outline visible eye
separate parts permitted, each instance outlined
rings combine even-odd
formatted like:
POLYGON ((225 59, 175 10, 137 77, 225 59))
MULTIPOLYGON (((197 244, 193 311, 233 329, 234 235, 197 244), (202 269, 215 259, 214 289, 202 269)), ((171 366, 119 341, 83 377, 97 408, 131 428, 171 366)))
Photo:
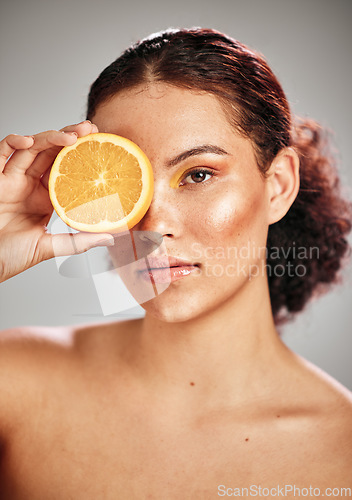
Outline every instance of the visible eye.
POLYGON ((213 170, 201 168, 195 168, 197 169, 193 169, 186 173, 180 185, 189 184, 195 184, 204 183, 204 181, 209 179, 210 178, 206 179, 207 175, 211 177, 216 173, 213 170), (188 182, 184 182, 189 178, 192 179, 188 182))

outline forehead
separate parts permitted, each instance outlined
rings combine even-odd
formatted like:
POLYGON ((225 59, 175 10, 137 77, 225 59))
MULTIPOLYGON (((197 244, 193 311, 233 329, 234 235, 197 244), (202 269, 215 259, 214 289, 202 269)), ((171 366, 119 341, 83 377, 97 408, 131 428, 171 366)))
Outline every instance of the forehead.
POLYGON ((139 145, 148 155, 155 154, 156 150, 160 151, 165 147, 170 155, 170 149, 177 151, 182 148, 193 147, 198 143, 211 142, 229 148, 235 139, 240 137, 230 123, 219 100, 212 94, 180 88, 163 83, 153 83, 146 86, 138 87, 119 93, 98 108, 93 120, 97 125, 100 131, 114 133, 128 138, 139 145))

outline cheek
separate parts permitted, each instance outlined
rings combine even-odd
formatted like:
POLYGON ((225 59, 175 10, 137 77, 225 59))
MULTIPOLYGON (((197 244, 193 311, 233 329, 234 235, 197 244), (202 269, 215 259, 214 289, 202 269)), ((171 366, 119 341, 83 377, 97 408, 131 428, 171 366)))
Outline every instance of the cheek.
POLYGON ((199 206, 193 212, 192 216, 188 219, 190 223, 190 231, 194 234, 194 239, 197 243, 196 250, 201 252, 204 259, 208 262, 222 260, 229 254, 233 258, 234 253, 229 253, 229 249, 247 248, 248 246, 262 248, 266 246, 267 226, 265 220, 265 197, 260 185, 256 190, 252 190, 250 198, 246 192, 238 193, 233 189, 227 192, 222 191, 221 196, 199 206))
POLYGON ((234 190, 227 192, 222 192, 220 196, 206 203, 200 204, 197 209, 193 210, 192 215, 189 220, 191 222, 193 232, 202 240, 216 239, 230 237, 248 230, 252 227, 262 226, 264 220, 263 197, 263 193, 259 191, 250 197, 243 195, 242 196, 234 194, 234 190))
POLYGON ((233 229, 239 222, 239 207, 232 193, 228 193, 222 196, 222 198, 209 205, 205 211, 204 214, 206 221, 205 225, 210 233, 216 237, 220 234, 227 234, 231 232, 231 228, 233 229))

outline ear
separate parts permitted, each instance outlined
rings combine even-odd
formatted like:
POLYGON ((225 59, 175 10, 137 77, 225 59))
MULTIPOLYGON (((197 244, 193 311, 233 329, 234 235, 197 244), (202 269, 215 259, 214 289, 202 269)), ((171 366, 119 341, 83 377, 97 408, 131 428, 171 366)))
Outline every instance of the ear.
POLYGON ((282 219, 288 211, 297 196, 299 189, 299 159, 297 154, 293 148, 288 147, 280 151, 273 161, 267 173, 267 182, 269 209, 269 216, 268 225, 272 224, 282 219))

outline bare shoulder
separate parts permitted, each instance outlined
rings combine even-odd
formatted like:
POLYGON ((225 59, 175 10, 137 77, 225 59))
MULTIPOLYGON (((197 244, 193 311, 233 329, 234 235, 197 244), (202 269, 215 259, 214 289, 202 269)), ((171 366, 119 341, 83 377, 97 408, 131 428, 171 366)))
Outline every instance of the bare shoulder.
POLYGON ((352 393, 344 386, 330 375, 309 361, 297 355, 294 355, 296 364, 295 377, 296 394, 294 400, 298 410, 302 409, 303 418, 299 419, 300 425, 297 429, 296 445, 300 452, 309 455, 311 464, 309 472, 316 463, 318 468, 317 473, 323 481, 330 481, 334 478, 344 484, 347 480, 350 487, 352 464, 352 393))
POLYGON ((298 368, 297 374, 300 385, 304 395, 309 396, 313 403, 316 403, 318 408, 325 415, 331 417, 335 416, 340 419, 346 417, 351 419, 352 413, 352 392, 342 384, 326 372, 301 356, 295 355, 298 368))
POLYGON ((62 352, 68 351, 72 345, 74 337, 74 329, 67 327, 46 327, 37 326, 33 327, 22 327, 5 330, 0 332, 0 373, 3 375, 5 371, 12 367, 15 369, 24 369, 29 368, 31 362, 37 362, 43 356, 49 356, 52 360, 52 357, 62 352))
POLYGON ((69 353, 76 349, 85 347, 89 348, 98 344, 104 345, 104 342, 112 339, 116 340, 118 336, 130 331, 133 329, 138 320, 127 320, 125 321, 116 321, 109 323, 104 323, 89 325, 82 325, 51 327, 43 326, 33 326, 21 327, 0 331, 0 356, 6 365, 6 359, 10 365, 14 361, 16 356, 29 359, 36 355, 55 353, 69 353))
POLYGON ((77 373, 84 362, 92 357, 109 350, 109 343, 113 339, 118 343, 118 339, 126 329, 125 322, 115 322, 106 324, 57 327, 24 327, 11 329, 0 332, 0 424, 5 412, 10 412, 15 409, 19 413, 21 410, 20 403, 30 405, 30 399, 40 394, 41 388, 45 386, 45 390, 57 387, 60 383, 65 384, 77 373))
POLYGON ((6 330, 0 332, 0 399, 1 417, 6 410, 11 411, 12 403, 29 392, 30 386, 34 384, 47 373, 49 366, 54 370, 61 362, 68 357, 71 350, 74 336, 74 330, 68 327, 20 327, 6 330))

